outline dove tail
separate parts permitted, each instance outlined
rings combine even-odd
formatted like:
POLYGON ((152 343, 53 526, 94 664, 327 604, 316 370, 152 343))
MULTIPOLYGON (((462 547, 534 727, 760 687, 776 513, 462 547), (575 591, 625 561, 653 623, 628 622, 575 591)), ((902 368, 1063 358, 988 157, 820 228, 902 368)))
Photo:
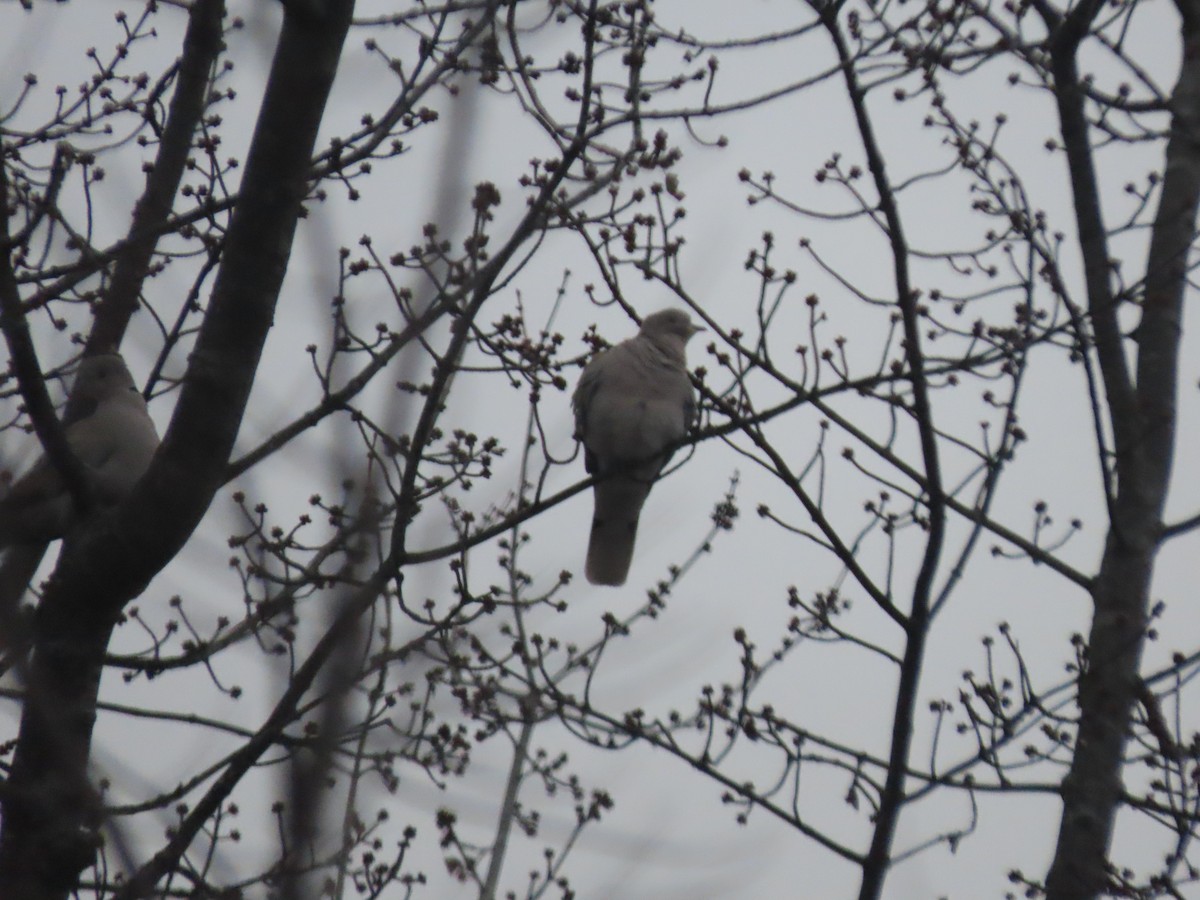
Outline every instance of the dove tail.
POLYGON ((619 586, 625 583, 633 554, 640 511, 649 492, 650 481, 618 476, 597 484, 594 489, 595 507, 586 561, 585 574, 589 582, 596 585, 619 586))

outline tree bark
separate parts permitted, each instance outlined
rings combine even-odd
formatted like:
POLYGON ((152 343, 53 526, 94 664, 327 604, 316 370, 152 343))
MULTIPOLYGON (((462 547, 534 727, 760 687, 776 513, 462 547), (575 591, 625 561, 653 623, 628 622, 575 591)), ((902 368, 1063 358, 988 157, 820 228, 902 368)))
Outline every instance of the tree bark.
POLYGON ((65 541, 60 560, 37 615, 27 695, 11 773, 3 797, 3 821, 0 833, 0 888, 6 900, 53 900, 66 897, 93 856, 102 824, 102 809, 87 780, 87 767, 103 657, 113 625, 121 611, 172 558, 198 524, 222 480, 275 311, 301 207, 308 190, 311 157, 353 9, 353 0, 288 4, 260 115, 247 157, 239 201, 230 222, 221 265, 180 396, 160 452, 131 497, 118 509, 96 515, 65 541))
MULTIPOLYGON (((1047 877, 1046 894, 1050 900, 1081 900, 1102 894, 1109 880, 1108 852, 1122 792, 1121 770, 1137 694, 1154 565, 1161 542, 1162 522, 1174 454, 1179 341, 1188 252, 1193 239, 1200 186, 1200 19, 1193 4, 1181 5, 1185 48, 1181 73, 1172 100, 1173 119, 1159 206, 1152 233, 1141 319, 1138 331, 1135 408, 1111 426, 1119 441, 1115 447, 1117 486, 1101 567, 1093 587, 1094 614, 1087 647, 1087 664, 1079 686, 1079 725, 1072 765, 1062 785, 1063 812, 1055 855, 1047 877)), ((1110 372, 1118 363, 1099 351, 1100 365, 1110 372)), ((1121 408, 1109 403, 1110 417, 1122 416, 1121 408)))

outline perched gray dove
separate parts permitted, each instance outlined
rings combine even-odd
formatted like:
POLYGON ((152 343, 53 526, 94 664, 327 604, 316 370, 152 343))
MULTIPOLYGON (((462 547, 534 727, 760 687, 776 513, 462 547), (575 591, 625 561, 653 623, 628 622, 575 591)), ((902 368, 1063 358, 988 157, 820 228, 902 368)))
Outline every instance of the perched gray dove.
POLYGON ((640 510, 652 486, 671 456, 670 446, 684 438, 696 415, 695 395, 686 368, 685 345, 692 335, 701 330, 683 310, 669 309, 647 316, 637 335, 597 355, 585 368, 572 398, 577 438, 583 443, 586 471, 603 479, 594 484, 594 512, 585 569, 589 583, 616 586, 624 584, 632 558, 640 510))
MULTIPOLYGON (((65 429, 69 445, 90 476, 96 503, 110 505, 126 496, 147 469, 160 441, 143 399, 121 357, 115 353, 85 357, 79 364, 72 393, 85 415, 65 429)), ((43 543, 61 537, 72 526, 75 515, 73 501, 57 469, 43 456, 0 500, 0 548, 14 544, 43 543)))

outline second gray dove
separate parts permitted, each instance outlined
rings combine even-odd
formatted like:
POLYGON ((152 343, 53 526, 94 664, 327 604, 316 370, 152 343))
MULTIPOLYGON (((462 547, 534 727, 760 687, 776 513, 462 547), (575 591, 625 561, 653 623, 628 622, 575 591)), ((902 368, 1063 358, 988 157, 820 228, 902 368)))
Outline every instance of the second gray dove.
MULTIPOLYGON (((84 357, 79 366, 71 396, 87 414, 65 428, 68 443, 90 478, 94 500, 101 505, 111 505, 127 495, 147 469, 160 441, 146 404, 122 358, 115 353, 84 357)), ((0 500, 0 548, 15 544, 44 543, 63 536, 77 518, 74 502, 56 468, 43 456, 0 500)))
POLYGON ((632 558, 641 509, 655 480, 668 462, 675 445, 684 438, 696 419, 695 395, 687 370, 685 350, 688 339, 703 328, 694 325, 686 311, 670 309, 647 316, 637 335, 599 354, 585 368, 572 397, 577 437, 583 443, 586 471, 601 478, 594 486, 595 507, 585 567, 587 581, 598 585, 619 586, 625 582, 632 558))

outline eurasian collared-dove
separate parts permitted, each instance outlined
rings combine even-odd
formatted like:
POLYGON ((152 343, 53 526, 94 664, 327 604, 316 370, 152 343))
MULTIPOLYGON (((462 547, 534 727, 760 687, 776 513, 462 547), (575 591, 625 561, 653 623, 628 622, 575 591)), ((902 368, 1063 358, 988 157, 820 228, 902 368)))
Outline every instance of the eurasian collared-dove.
POLYGON ((686 368, 685 346, 690 337, 703 328, 693 325, 686 311, 670 309, 647 316, 637 335, 597 355, 585 368, 573 396, 577 438, 583 442, 586 471, 603 479, 594 485, 594 511, 585 569, 586 577, 592 584, 618 586, 624 583, 631 562, 640 512, 651 487, 672 454, 663 451, 683 438, 696 417, 695 395, 686 368))
MULTIPOLYGON (((95 502, 104 505, 112 504, 126 496, 147 469, 160 440, 143 399, 121 357, 115 353, 84 357, 79 366, 72 393, 87 415, 66 427, 67 442, 90 476, 95 502)), ((0 499, 0 548, 19 543, 43 543, 63 536, 73 523, 75 511, 73 502, 59 473, 44 456, 0 499)))

